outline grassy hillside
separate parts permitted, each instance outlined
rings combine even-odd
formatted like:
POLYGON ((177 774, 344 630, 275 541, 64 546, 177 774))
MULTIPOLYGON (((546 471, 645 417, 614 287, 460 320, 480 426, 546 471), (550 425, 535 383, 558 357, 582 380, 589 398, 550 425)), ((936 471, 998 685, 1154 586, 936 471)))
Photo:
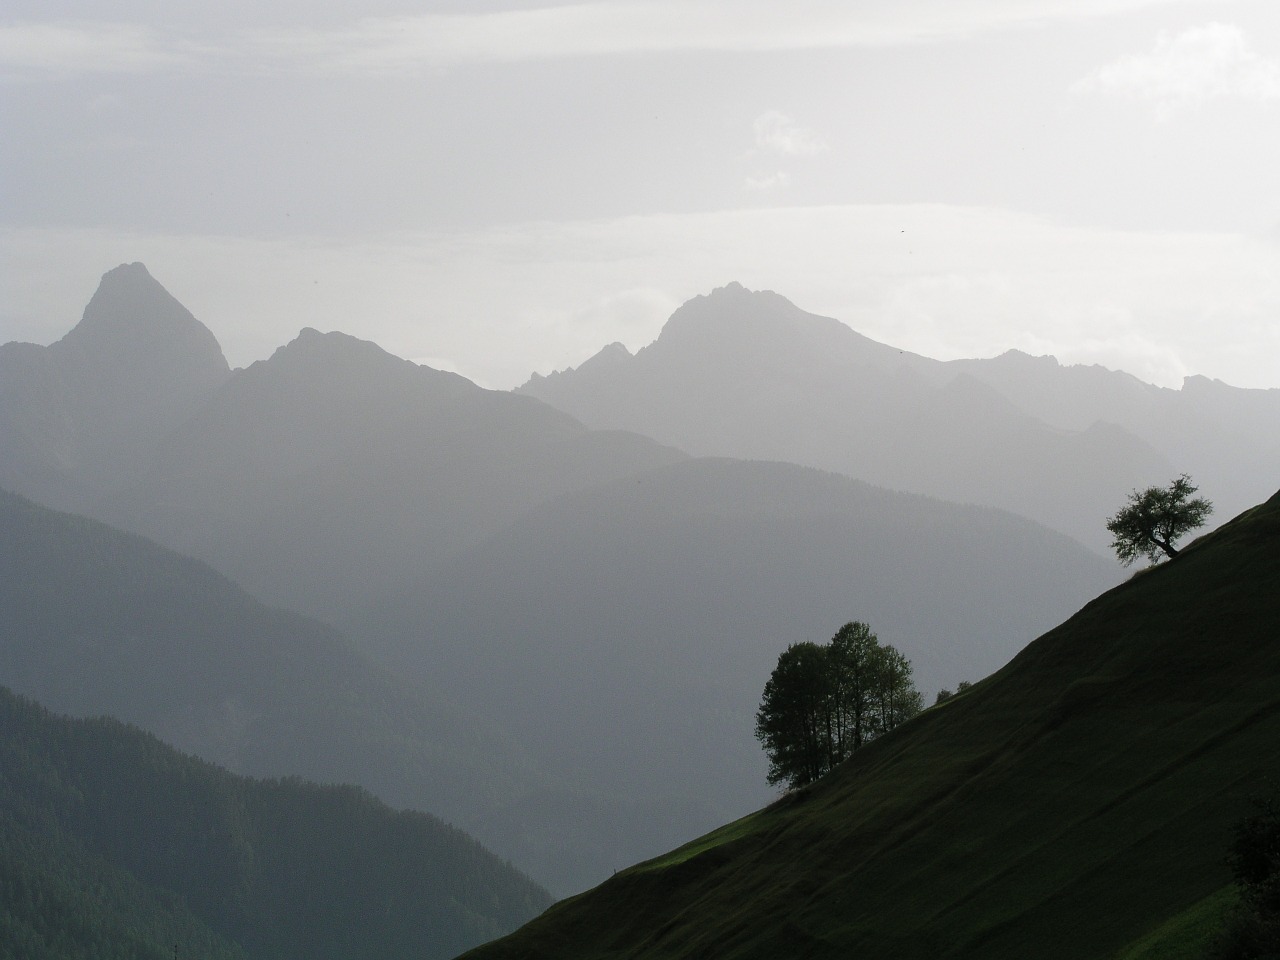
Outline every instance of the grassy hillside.
POLYGON ((997 674, 865 749, 829 779, 669 855, 625 871, 586 895, 565 901, 509 938, 468 953, 468 959, 623 957, 693 958, 868 957, 1097 958, 1144 955, 1144 944, 1203 929, 1204 903, 1230 882, 1224 858, 1232 823, 1247 810, 1246 798, 1267 788, 1280 756, 1280 494, 1185 549, 1176 560, 1137 574, 1031 645, 997 674))
POLYGON ((72 720, 58 717, 0 688, 0 958, 164 958, 179 944, 182 956, 332 960, 446 957, 526 920, 550 903, 547 894, 467 836, 424 814, 393 811, 354 787, 322 787, 296 779, 264 781, 242 778, 173 750, 138 729, 110 720, 72 720))

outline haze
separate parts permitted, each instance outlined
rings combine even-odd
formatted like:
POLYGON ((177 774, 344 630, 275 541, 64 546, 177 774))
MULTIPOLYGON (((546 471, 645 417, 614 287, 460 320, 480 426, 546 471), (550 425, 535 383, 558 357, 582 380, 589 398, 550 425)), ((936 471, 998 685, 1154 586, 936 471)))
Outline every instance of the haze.
POLYGON ((680 302, 730 281, 781 292, 880 341, 940 359, 993 355, 1009 348, 1123 369, 1171 387, 1193 372, 1241 386, 1280 386, 1274 361, 1280 342, 1277 151, 1280 146, 1280 11, 1261 0, 1191 2, 1127 0, 806 4, 629 2, 364 4, 357 15, 344 4, 98 2, 11 0, 0 24, 0 100, 6 135, 0 148, 0 339, 50 343, 75 320, 106 266, 141 259, 217 336, 235 367, 265 356, 304 326, 345 331, 496 388, 581 362, 608 341, 643 347, 680 302))

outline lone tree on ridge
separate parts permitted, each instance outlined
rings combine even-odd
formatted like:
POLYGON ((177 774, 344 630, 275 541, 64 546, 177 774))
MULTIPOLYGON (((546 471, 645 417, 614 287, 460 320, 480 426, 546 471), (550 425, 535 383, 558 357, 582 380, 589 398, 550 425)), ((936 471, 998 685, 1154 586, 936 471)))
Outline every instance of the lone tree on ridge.
POLYGON ((1168 487, 1150 487, 1140 492, 1136 490, 1129 495, 1128 504, 1107 521, 1107 529, 1115 536, 1112 546, 1122 564, 1129 566, 1137 557, 1145 556, 1153 563, 1158 561, 1162 553, 1171 558, 1179 553, 1174 544, 1183 534, 1202 525, 1213 509, 1211 502, 1203 498, 1190 498, 1198 489, 1187 474, 1183 474, 1168 487))

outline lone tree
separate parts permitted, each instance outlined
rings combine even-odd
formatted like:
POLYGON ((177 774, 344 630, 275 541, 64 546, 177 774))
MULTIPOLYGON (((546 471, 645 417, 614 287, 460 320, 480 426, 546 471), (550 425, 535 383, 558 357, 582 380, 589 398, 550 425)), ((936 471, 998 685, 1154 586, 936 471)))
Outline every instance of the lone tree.
POLYGON ((1183 534, 1202 525, 1213 509, 1211 502, 1203 498, 1190 498, 1199 489, 1192 484, 1189 475, 1183 474, 1168 487, 1152 487, 1140 492, 1135 490, 1129 496, 1127 505, 1107 521, 1107 529, 1115 536, 1112 546, 1123 565, 1127 566, 1143 555, 1154 563, 1160 559, 1161 553, 1173 558, 1179 552, 1173 545, 1183 534))
POLYGON ((911 662, 891 645, 882 645, 864 622, 845 623, 826 646, 808 642, 791 644, 782 654, 764 689, 754 732, 769 757, 770 767, 766 780, 771 784, 784 782, 792 789, 816 781, 866 743, 914 716, 922 707, 922 697, 913 685, 911 662))

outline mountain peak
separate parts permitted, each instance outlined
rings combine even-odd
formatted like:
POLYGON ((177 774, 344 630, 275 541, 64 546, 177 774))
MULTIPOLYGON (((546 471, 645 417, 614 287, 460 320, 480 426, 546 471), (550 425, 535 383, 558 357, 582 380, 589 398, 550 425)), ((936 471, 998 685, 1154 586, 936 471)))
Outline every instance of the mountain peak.
POLYGON ((798 368, 815 356, 825 363, 837 357, 855 362, 896 361, 900 352, 870 340, 838 320, 804 311, 787 298, 771 290, 751 290, 736 281, 684 302, 669 318, 656 341, 639 351, 636 356, 679 355, 686 362, 701 362, 718 366, 733 365, 743 372, 742 363, 761 369, 776 368, 780 363, 798 368))
POLYGON ((1008 364, 1016 364, 1026 366, 1035 366, 1044 368, 1061 366, 1057 358, 1051 355, 1033 355, 1018 349, 1012 348, 999 355, 995 360, 1008 364))
POLYGON ((165 369, 173 376, 211 383, 224 379, 230 370, 215 336, 155 279, 141 262, 120 265, 104 274, 98 288, 86 307, 80 322, 52 347, 57 353, 76 355, 88 361, 130 370, 144 376, 165 369))
POLYGON ((417 364, 390 353, 376 343, 336 331, 323 332, 309 326, 302 328, 294 339, 276 349, 268 359, 255 362, 244 372, 248 381, 260 384, 275 384, 274 390, 281 391, 280 403, 291 402, 305 396, 318 403, 322 395, 331 400, 341 397, 354 408, 374 394, 398 397, 403 390, 419 400, 421 390, 427 389, 437 396, 458 396, 482 390, 461 375, 417 364))
POLYGON ((277 348, 268 363, 287 366, 338 363, 345 364, 357 364, 363 367, 371 367, 382 365, 414 367, 410 361, 394 356, 372 341, 364 340, 339 331, 322 332, 310 326, 302 328, 294 339, 277 348))
POLYGON ((625 345, 619 341, 614 341, 604 347, 596 354, 581 364, 577 370, 591 370, 598 373, 614 370, 633 359, 632 355, 625 345))

